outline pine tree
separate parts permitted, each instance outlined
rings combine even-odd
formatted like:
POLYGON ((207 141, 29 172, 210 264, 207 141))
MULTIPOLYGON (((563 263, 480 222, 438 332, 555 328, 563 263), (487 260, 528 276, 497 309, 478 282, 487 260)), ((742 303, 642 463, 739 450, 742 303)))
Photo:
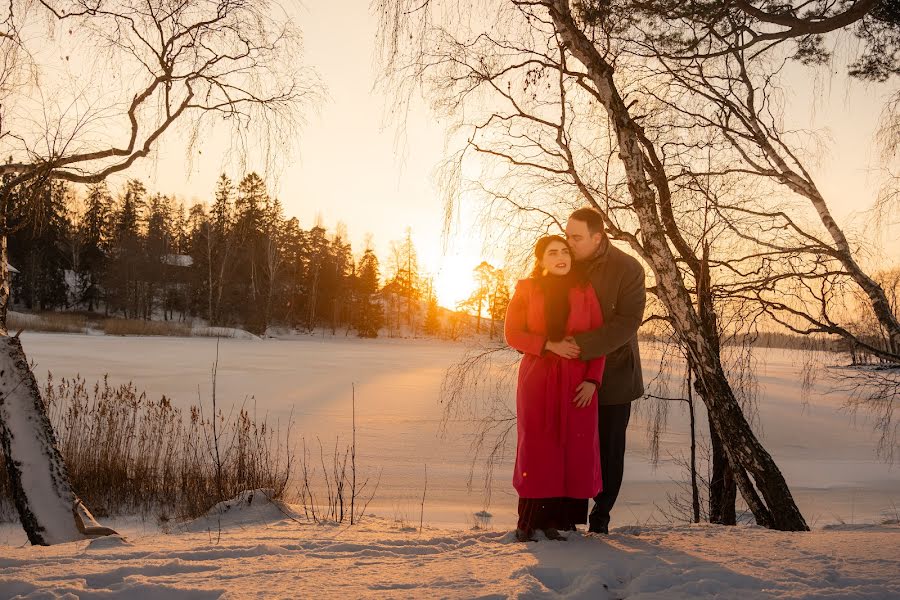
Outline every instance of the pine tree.
POLYGON ((275 307, 281 300, 283 296, 282 283, 285 258, 283 250, 284 224, 283 210, 280 201, 277 197, 273 199, 268 198, 263 213, 263 244, 262 271, 265 281, 265 307, 261 327, 264 332, 272 318, 275 307))
POLYGON ((82 229, 83 241, 82 254, 80 262, 79 285, 79 300, 87 304, 87 309, 92 312, 99 306, 101 299, 101 284, 105 274, 113 232, 112 198, 105 182, 90 185, 85 202, 85 212, 80 224, 82 229))
POLYGON ((122 311, 126 318, 135 318, 142 315, 148 316, 142 305, 142 283, 140 278, 144 256, 142 231, 143 216, 146 205, 146 189, 140 181, 129 179, 118 210, 114 214, 114 221, 111 257, 104 281, 107 292, 107 311, 122 311))
POLYGON ((491 296, 489 308, 489 314, 491 318, 491 323, 490 336, 492 340, 495 336, 497 323, 502 323, 505 319, 508 306, 511 299, 509 288, 506 279, 506 275, 504 269, 495 269, 493 274, 494 276, 491 285, 491 296))
POLYGON ((432 296, 428 299, 426 310, 425 320, 423 324, 423 329, 426 334, 433 336, 440 336, 442 331, 439 308, 436 298, 432 296))
POLYGON ((269 195, 264 181, 257 173, 253 172, 244 177, 239 184, 235 204, 236 220, 241 233, 246 236, 257 235, 263 230, 264 212, 270 201, 269 195))
POLYGON ((407 228, 404 240, 391 242, 391 262, 392 278, 385 287, 385 292, 389 299, 398 331, 401 324, 402 316, 405 316, 408 329, 411 334, 415 336, 419 303, 422 296, 417 254, 412 238, 412 228, 407 228))
POLYGON ((175 246, 174 217, 175 211, 173 199, 157 193, 149 198, 147 213, 147 230, 144 248, 145 254, 141 277, 144 287, 145 296, 143 302, 147 314, 152 315, 157 299, 163 303, 164 317, 168 321, 169 315, 167 299, 170 283, 177 272, 177 265, 170 265, 170 256, 175 254, 175 246))
POLYGON ((306 304, 305 322, 307 330, 311 331, 319 322, 323 304, 322 300, 323 294, 322 280, 327 277, 329 258, 329 243, 326 236, 326 230, 321 225, 317 225, 308 232, 305 251, 308 267, 305 278, 306 304))
POLYGON ((355 315, 354 327, 359 337, 368 338, 374 338, 378 336, 379 331, 382 326, 384 317, 382 307, 377 297, 380 282, 379 262, 372 248, 367 248, 359 261, 356 282, 356 291, 357 305, 354 311, 355 315))
POLYGON ((221 239, 224 236, 230 225, 233 209, 233 200, 234 190, 232 182, 224 173, 217 179, 211 218, 217 234, 221 239))
POLYGON ((198 306, 203 306, 203 312, 211 325, 221 325, 229 323, 235 308, 226 292, 236 283, 230 263, 235 259, 238 243, 238 234, 236 226, 235 191, 232 180, 223 173, 216 182, 213 205, 209 217, 203 211, 202 220, 191 226, 193 267, 196 285, 201 288, 192 293, 192 302, 198 306))
POLYGON ((279 316, 286 325, 297 327, 302 323, 302 308, 304 304, 304 292, 305 275, 308 264, 305 247, 306 241, 306 233, 301 228, 297 218, 289 218, 284 225, 283 236, 283 250, 285 258, 283 293, 282 303, 279 316))
POLYGON ((432 280, 428 279, 425 289, 425 295, 427 299, 425 319, 423 325, 423 331, 428 335, 435 336, 439 336, 442 331, 440 316, 440 310, 434 290, 432 280))
POLYGON ((221 325, 223 319, 220 313, 216 290, 218 271, 211 259, 212 225, 203 204, 197 203, 189 208, 186 226, 188 232, 188 241, 185 250, 191 257, 192 261, 189 277, 188 305, 192 314, 205 316, 210 325, 221 325))
POLYGON ((330 307, 330 316, 332 334, 336 333, 336 329, 339 323, 343 321, 351 311, 350 306, 352 299, 352 293, 351 276, 355 269, 351 245, 345 241, 348 235, 345 224, 339 223, 334 237, 330 243, 328 267, 323 282, 322 289, 325 305, 330 307))
POLYGON ((230 292, 229 304, 234 307, 242 323, 248 330, 261 335, 266 331, 265 315, 266 305, 265 301, 266 283, 265 279, 266 245, 264 225, 266 208, 271 201, 265 183, 257 173, 250 173, 243 178, 239 184, 235 207, 235 241, 237 249, 234 258, 229 264, 234 266, 232 284, 227 288, 230 292))
MULTIPOLYGON (((13 224, 13 231, 8 237, 10 262, 18 267, 19 273, 13 283, 13 297, 30 309, 49 310, 66 306, 68 302, 67 286, 65 280, 65 267, 67 260, 63 249, 68 223, 65 204, 68 185, 59 181, 24 191, 30 199, 31 209, 27 211, 12 210, 21 215, 22 221, 13 224)), ((24 200, 24 195, 14 196, 14 200, 24 200)))

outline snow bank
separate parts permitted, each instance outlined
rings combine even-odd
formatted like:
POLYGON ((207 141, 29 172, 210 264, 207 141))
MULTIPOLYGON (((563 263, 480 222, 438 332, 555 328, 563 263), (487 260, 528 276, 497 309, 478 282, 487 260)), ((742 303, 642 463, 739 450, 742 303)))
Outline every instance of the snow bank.
POLYGON ((184 531, 200 531, 217 530, 224 527, 238 527, 276 521, 284 519, 298 519, 302 518, 293 509, 283 502, 273 498, 274 491, 270 489, 259 489, 242 492, 234 498, 217 504, 210 509, 205 515, 180 527, 184 531))
POLYGON ((245 330, 235 328, 223 327, 193 327, 190 334, 195 337, 215 337, 259 341, 261 338, 245 330))

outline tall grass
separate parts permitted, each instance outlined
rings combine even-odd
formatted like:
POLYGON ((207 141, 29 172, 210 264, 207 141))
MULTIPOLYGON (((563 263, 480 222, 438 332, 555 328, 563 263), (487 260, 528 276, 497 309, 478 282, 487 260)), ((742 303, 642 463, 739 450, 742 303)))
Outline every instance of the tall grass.
MULTIPOLYGON (((289 445, 290 421, 283 438, 279 427, 271 427, 265 419, 258 421, 244 406, 234 413, 204 414, 202 406, 191 406, 185 414, 164 396, 155 401, 139 391, 132 383, 114 386, 105 378, 91 386, 80 376, 55 382, 49 372, 43 395, 74 490, 96 516, 139 513, 164 515, 184 519, 199 517, 217 503, 248 489, 269 488, 279 497, 283 496, 291 475, 294 459, 289 445)), ((4 471, 0 478, 0 503, 7 518, 13 514, 9 485, 4 471)))
POLYGON ((179 322, 105 317, 83 313, 52 312, 34 313, 25 313, 9 311, 7 323, 10 331, 24 330, 29 331, 72 333, 85 333, 89 328, 102 331, 109 335, 134 336, 176 336, 185 337, 196 335, 207 337, 236 337, 236 331, 223 328, 202 328, 194 332, 189 324, 179 322))
POLYGON ((136 319, 107 318, 100 321, 98 325, 106 334, 127 336, 131 335, 142 336, 182 336, 186 337, 191 335, 191 327, 187 324, 170 321, 159 321, 136 319))
POLYGON ((87 318, 81 314, 49 312, 43 313, 22 313, 10 311, 7 316, 7 326, 10 331, 27 330, 50 332, 75 333, 84 333, 88 323, 87 318))

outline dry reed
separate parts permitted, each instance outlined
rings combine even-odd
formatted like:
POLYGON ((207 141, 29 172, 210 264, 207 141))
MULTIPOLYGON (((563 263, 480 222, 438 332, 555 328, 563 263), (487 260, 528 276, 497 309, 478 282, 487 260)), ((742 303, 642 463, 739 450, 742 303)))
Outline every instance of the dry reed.
MULTIPOLYGON (((190 406, 186 416, 166 396, 154 400, 139 392, 133 384, 111 385, 106 378, 90 387, 81 376, 56 382, 49 372, 42 397, 48 412, 75 491, 96 516, 133 513, 170 515, 183 519, 200 516, 217 503, 248 489, 271 488, 277 497, 282 497, 291 477, 293 458, 289 444, 290 422, 284 439, 279 428, 256 419, 242 406, 236 415, 215 414, 217 435, 213 436, 213 421, 197 406, 190 406), (219 445, 217 454, 212 447, 213 441, 219 445)), ((5 469, 0 478, 0 512, 7 518, 14 516, 5 469)), ((6 459, 0 451, 0 465, 6 459)))
POLYGON ((10 311, 7 316, 7 326, 10 331, 26 330, 35 331, 71 333, 84 333, 87 326, 87 318, 80 314, 51 312, 41 313, 22 313, 10 311))
POLYGON ((136 319, 129 319, 109 318, 99 321, 99 328, 109 335, 134 336, 182 336, 186 337, 191 335, 191 327, 185 324, 171 321, 159 321, 136 319))

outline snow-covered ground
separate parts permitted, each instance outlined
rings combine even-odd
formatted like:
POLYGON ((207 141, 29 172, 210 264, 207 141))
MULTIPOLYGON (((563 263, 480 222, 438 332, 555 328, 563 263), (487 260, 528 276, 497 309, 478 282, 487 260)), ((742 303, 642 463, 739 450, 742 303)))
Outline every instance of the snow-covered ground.
MULTIPOLYGON (((829 379, 822 377, 806 405, 800 399, 801 357, 786 351, 765 351, 757 365, 760 433, 787 478, 813 533, 783 534, 753 527, 679 526, 662 524, 659 509, 684 473, 668 459, 655 469, 648 463, 647 425, 638 414, 631 423, 625 482, 608 539, 574 533, 568 542, 513 543, 515 499, 508 479, 509 464, 499 465, 490 506, 486 506, 478 485, 467 491, 472 425, 454 422, 445 438, 437 434, 443 410, 437 395, 444 370, 463 355, 465 346, 433 341, 322 337, 257 341, 225 338, 219 344, 218 401, 255 405, 257 414, 285 423, 293 411, 295 439, 350 440, 351 384, 356 384, 359 457, 362 473, 373 475, 383 469, 380 488, 363 524, 355 527, 314 525, 294 519, 291 507, 264 504, 163 531, 153 517, 118 519, 110 523, 126 536, 40 548, 27 547, 22 529, 14 524, 0 526, 0 597, 57 598, 357 597, 562 598, 900 598, 900 470, 875 458, 876 437, 867 418, 852 418, 841 410, 843 396, 825 393, 829 379), (417 530, 426 463, 428 479, 422 531, 417 530), (475 516, 487 507, 489 516, 475 516)), ((24 333, 24 346, 41 381, 50 370, 56 379, 80 374, 91 382, 109 372, 112 382, 132 381, 151 395, 165 394, 181 405, 209 401, 210 375, 217 341, 203 338, 144 338, 24 333)), ((663 445, 663 457, 687 448, 687 416, 673 407, 663 445)), ((660 358, 647 347, 647 379, 655 376, 660 358)))
MULTIPOLYGON (((486 506, 477 472, 472 491, 467 490, 472 424, 465 422, 452 424, 445 438, 438 435, 443 408, 438 395, 442 374, 465 353, 465 345, 425 340, 360 339, 322 336, 258 341, 225 338, 219 342, 218 395, 220 405, 247 402, 261 416, 285 424, 293 411, 295 442, 303 436, 316 447, 317 435, 327 448, 337 437, 349 442, 351 430, 351 384, 356 384, 358 461, 363 475, 382 476, 378 494, 369 509, 381 516, 402 521, 418 521, 426 464, 428 475, 425 520, 435 526, 466 527, 482 521, 474 515, 485 508, 492 516, 488 523, 499 530, 514 526, 516 500, 510 482, 511 463, 498 465, 490 504, 486 506)), ((853 418, 841 409, 845 396, 825 393, 830 379, 821 376, 806 405, 800 400, 801 356, 785 350, 760 351, 756 371, 759 387, 759 427, 763 442, 779 463, 809 525, 879 523, 900 513, 900 467, 879 462, 875 454, 877 438, 866 417, 853 418)), ((56 379, 81 373, 90 383, 108 373, 112 382, 132 382, 152 396, 166 395, 182 406, 210 399, 210 372, 216 353, 216 339, 190 338, 91 336, 25 332, 22 341, 40 382, 50 370, 56 379)), ((668 431, 664 436, 660 467, 649 465, 646 421, 636 414, 630 426, 625 481, 614 517, 613 526, 652 523, 662 518, 657 506, 666 507, 666 493, 678 491, 673 481, 685 478, 684 471, 668 458, 688 449, 687 417, 681 405, 671 408, 668 431)), ((646 380, 655 377, 660 359, 652 347, 644 347, 646 380)), ((0 529, 0 543, 8 542, 0 529)))
POLYGON ((229 509, 166 534, 143 528, 139 522, 117 524, 124 536, 45 547, 0 547, 0 598, 162 599, 249 598, 556 598, 660 600, 803 598, 886 600, 900 597, 900 526, 845 526, 806 533, 780 533, 749 526, 636 526, 619 528, 606 538, 574 533, 564 542, 543 540, 526 544, 515 543, 510 531, 450 530, 428 526, 421 531, 373 516, 354 528, 314 525, 297 520, 290 507, 273 505, 257 492, 229 509))

